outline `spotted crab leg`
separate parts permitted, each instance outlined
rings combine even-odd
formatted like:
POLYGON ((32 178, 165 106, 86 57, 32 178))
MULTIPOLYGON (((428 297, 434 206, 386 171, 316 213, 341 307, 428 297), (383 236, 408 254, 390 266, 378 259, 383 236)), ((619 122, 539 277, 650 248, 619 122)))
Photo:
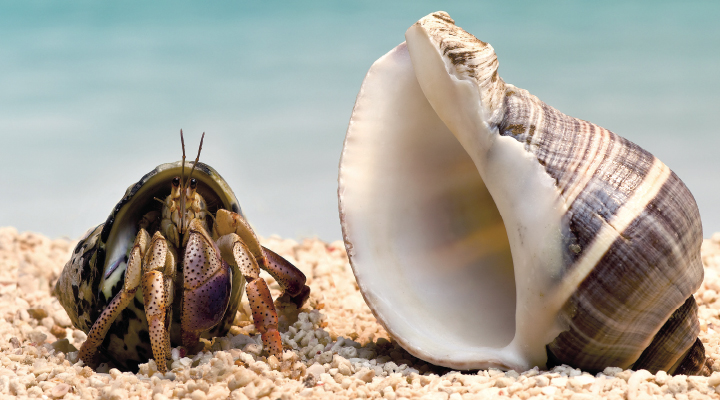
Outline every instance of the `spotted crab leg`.
POLYGON ((142 282, 144 306, 148 324, 152 351, 159 372, 163 373, 167 371, 167 360, 170 354, 169 324, 171 320, 172 300, 173 294, 172 283, 175 276, 175 258, 162 234, 158 231, 153 236, 150 247, 144 257, 142 282))
POLYGON ((256 328, 261 334, 263 345, 267 350, 269 354, 274 355, 281 359, 282 351, 282 344, 281 337, 278 330, 278 318, 269 289, 266 282, 263 278, 259 278, 247 283, 246 290, 252 312, 253 320, 256 328))
POLYGON ((254 232, 243 218, 238 214, 223 210, 219 210, 216 215, 215 234, 220 236, 216 242, 224 259, 238 267, 248 283, 246 291, 252 312, 254 324, 261 334, 264 346, 269 353, 279 357, 282 352, 282 344, 278 328, 278 316, 270 292, 264 279, 258 276, 261 267, 270 273, 280 285, 293 299, 300 307, 309 295, 309 288, 305 284, 305 277, 303 273, 283 258, 271 251, 261 246, 254 232))
POLYGON ((293 300, 300 309, 309 296, 310 288, 305 285, 306 277, 299 269, 279 255, 259 244, 259 240, 250 226, 244 218, 236 213, 221 209, 216 213, 215 233, 219 236, 234 233, 238 235, 249 251, 256 260, 259 266, 270 274, 293 300))
POLYGON ((306 277, 299 269, 282 257, 271 250, 264 247, 262 247, 265 257, 265 263, 259 265, 276 280, 283 289, 292 299, 299 309, 308 298, 310 293, 310 289, 306 284, 306 277))
POLYGON ((120 313, 131 303, 140 284, 142 268, 143 255, 145 254, 150 238, 147 232, 142 228, 136 236, 136 238, 128 260, 123 287, 106 307, 98 318, 94 323, 89 332, 86 340, 82 345, 79 352, 79 357, 85 364, 94 365, 97 363, 97 349, 102 343, 110 327, 120 313))
POLYGON ((229 261, 231 265, 237 266, 240 272, 245 278, 247 282, 246 291, 252 312, 253 322, 260 333, 265 347, 269 353, 279 357, 282 353, 282 343, 278 330, 278 318, 268 286, 264 279, 259 276, 260 269, 256 260, 246 243, 235 233, 230 233, 220 237, 216 242, 224 259, 229 261))

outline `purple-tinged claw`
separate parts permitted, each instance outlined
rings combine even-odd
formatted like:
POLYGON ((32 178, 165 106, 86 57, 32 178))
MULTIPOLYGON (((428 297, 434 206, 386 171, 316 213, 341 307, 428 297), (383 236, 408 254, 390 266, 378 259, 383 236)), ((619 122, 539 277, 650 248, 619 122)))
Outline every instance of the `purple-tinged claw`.
POLYGON ((184 331, 188 331, 197 332, 206 331, 215 326, 222 318, 228 306, 231 293, 231 273, 228 265, 223 261, 223 268, 203 283, 191 289, 184 290, 182 309, 182 327, 184 331))
POLYGON ((229 265, 219 257, 220 252, 197 220, 193 220, 190 224, 190 236, 185 250, 183 266, 183 294, 181 314, 181 327, 183 344, 190 349, 195 347, 200 333, 209 330, 221 321, 228 306, 232 289, 232 275, 229 265))

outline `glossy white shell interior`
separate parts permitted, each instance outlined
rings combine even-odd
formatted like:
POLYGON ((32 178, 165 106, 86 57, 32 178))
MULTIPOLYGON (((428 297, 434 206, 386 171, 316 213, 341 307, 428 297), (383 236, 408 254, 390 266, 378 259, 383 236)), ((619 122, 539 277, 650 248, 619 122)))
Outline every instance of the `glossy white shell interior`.
POLYGON ((412 354, 433 363, 459 369, 498 367, 522 370, 546 363, 546 346, 562 329, 557 320, 558 311, 573 289, 551 290, 562 264, 560 250, 560 220, 566 209, 553 182, 534 157, 525 152, 519 141, 492 133, 484 121, 489 111, 475 82, 457 77, 451 64, 444 59, 421 26, 416 24, 407 31, 405 42, 378 60, 370 69, 361 88, 349 126, 340 166, 339 183, 340 213, 348 252, 360 289, 375 314, 395 339, 412 354))

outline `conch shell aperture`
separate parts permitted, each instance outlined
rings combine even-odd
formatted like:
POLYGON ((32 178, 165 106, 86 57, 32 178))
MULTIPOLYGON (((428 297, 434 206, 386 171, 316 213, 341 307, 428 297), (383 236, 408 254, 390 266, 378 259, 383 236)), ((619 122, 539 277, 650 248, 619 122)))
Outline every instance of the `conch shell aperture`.
POLYGON ((439 11, 420 20, 406 31, 406 41, 373 63, 360 89, 346 136, 339 172, 339 208, 345 243, 361 292, 377 318, 406 350, 425 361, 457 369, 499 368, 522 370, 564 363, 593 372, 609 366, 689 374, 701 372, 705 360, 693 294, 704 279, 700 253, 702 231, 698 209, 688 189, 667 166, 638 146, 597 125, 562 114, 524 90, 504 82, 498 75, 498 63, 493 48, 456 26, 448 14, 439 11))

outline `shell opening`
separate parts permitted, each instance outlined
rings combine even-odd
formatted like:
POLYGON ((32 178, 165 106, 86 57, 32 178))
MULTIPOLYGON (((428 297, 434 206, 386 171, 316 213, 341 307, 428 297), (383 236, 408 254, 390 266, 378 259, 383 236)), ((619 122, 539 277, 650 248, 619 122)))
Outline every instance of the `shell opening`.
MULTIPOLYGON (((179 176, 184 165, 180 162, 161 165, 142 178, 139 182, 129 187, 116 213, 111 214, 106 223, 114 226, 107 240, 107 248, 111 250, 106 259, 105 266, 105 279, 101 286, 106 293, 110 293, 112 287, 122 276, 126 267, 126 253, 133 243, 138 230, 139 223, 148 212, 155 211, 160 211, 163 203, 155 199, 165 199, 170 193, 174 177, 179 176), (108 268, 113 266, 112 271, 108 268)), ((218 208, 230 209, 238 206, 232 192, 225 182, 217 173, 205 164, 197 163, 201 173, 195 172, 194 176, 199 182, 197 189, 205 200, 210 214, 214 215, 218 208)), ((159 218, 150 232, 151 236, 159 226, 159 218)))
MULTIPOLYGON (((442 365, 449 364, 426 353, 424 348, 444 344, 446 353, 456 359, 477 351, 493 353, 510 344, 514 337, 516 304, 515 273, 506 229, 501 216, 473 161, 455 137, 435 113, 423 94, 414 75, 406 72, 411 66, 405 45, 400 45, 377 62, 369 72, 358 99, 346 140, 340 168, 340 212, 350 257, 363 294, 381 321, 393 320, 389 332, 411 352, 442 365), (386 90, 386 82, 394 82, 394 91, 386 90), (373 121, 402 121, 398 123, 377 124, 373 121), (384 201, 368 201, 381 197, 384 201)), ((487 366, 513 367, 498 361, 487 366)))

